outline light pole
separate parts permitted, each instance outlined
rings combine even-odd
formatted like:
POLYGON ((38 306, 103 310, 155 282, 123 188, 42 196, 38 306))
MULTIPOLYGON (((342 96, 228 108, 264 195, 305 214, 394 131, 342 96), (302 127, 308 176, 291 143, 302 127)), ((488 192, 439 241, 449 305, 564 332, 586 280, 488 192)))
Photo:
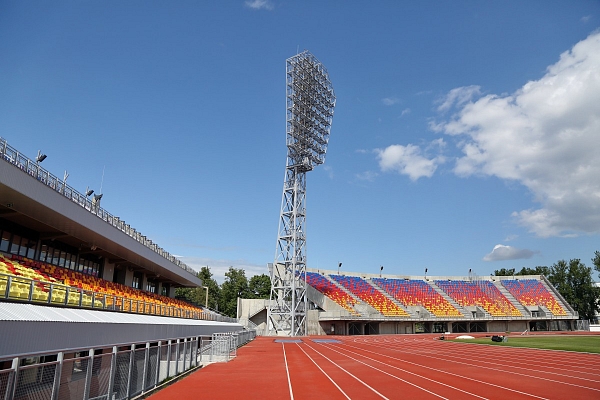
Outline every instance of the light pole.
POLYGON ((340 269, 342 265, 342 262, 339 262, 338 267, 338 275, 340 275, 340 269))
POLYGON ((383 266, 380 266, 380 279, 382 276, 383 266))

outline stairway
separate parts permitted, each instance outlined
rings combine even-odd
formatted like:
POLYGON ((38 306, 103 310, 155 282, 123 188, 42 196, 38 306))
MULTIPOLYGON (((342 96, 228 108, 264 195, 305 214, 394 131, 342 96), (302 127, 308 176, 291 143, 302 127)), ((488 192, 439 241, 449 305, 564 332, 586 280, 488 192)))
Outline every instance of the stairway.
POLYGON ((503 295, 511 302, 524 317, 531 317, 531 314, 528 309, 525 308, 501 283, 501 281, 498 282, 496 281, 493 282, 494 285, 501 293, 503 295))

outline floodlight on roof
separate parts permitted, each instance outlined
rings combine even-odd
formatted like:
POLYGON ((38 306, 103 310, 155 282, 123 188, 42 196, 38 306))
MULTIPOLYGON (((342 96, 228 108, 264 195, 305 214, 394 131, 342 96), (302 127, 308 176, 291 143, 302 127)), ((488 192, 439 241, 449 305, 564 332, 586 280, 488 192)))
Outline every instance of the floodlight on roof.
POLYGON ((86 188, 86 197, 87 197, 91 196, 94 192, 94 190, 93 189, 89 189, 89 188, 90 187, 86 188))
POLYGON ((94 196, 94 200, 97 201, 101 200, 101 199, 103 195, 104 194, 95 194, 94 196))
POLYGON ((38 155, 37 153, 36 161, 37 163, 41 163, 43 161, 47 158, 47 155, 43 154, 42 154, 40 150, 38 150, 38 155))

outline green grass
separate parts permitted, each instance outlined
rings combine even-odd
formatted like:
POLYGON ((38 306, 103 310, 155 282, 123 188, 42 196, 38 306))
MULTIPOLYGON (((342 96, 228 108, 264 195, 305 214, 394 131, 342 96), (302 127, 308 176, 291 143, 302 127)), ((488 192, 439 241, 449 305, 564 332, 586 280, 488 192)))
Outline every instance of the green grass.
POLYGON ((600 336, 509 336, 508 342, 492 342, 490 337, 460 340, 452 339, 453 342, 486 344, 493 345, 513 347, 520 347, 544 349, 563 350, 581 352, 600 353, 600 336))

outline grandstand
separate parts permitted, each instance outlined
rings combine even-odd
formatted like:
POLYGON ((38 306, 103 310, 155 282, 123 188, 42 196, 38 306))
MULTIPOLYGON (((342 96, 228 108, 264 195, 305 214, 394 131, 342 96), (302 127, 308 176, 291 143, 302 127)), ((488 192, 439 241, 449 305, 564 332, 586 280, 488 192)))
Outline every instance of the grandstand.
MULTIPOLYGON (((499 276, 479 277, 471 274, 467 277, 445 276, 441 277, 376 275, 370 274, 339 274, 333 271, 307 269, 305 280, 309 286, 307 292, 309 306, 307 322, 309 334, 334 334, 341 335, 466 332, 515 332, 577 329, 578 314, 543 276, 504 277, 499 276)), ((239 317, 250 320, 257 325, 259 330, 265 329, 266 320, 261 308, 265 306, 254 300, 243 300, 239 317)))
POLYGON ((202 283, 193 270, 119 218, 100 207, 100 196, 90 198, 90 193, 80 193, 40 166, 40 160, 33 161, 9 145, 0 137, 0 332, 0 399, 65 398, 129 399, 154 388, 163 381, 204 363, 230 357, 238 346, 253 338, 256 332, 244 328, 237 320, 174 298, 177 287, 201 287, 202 283))

